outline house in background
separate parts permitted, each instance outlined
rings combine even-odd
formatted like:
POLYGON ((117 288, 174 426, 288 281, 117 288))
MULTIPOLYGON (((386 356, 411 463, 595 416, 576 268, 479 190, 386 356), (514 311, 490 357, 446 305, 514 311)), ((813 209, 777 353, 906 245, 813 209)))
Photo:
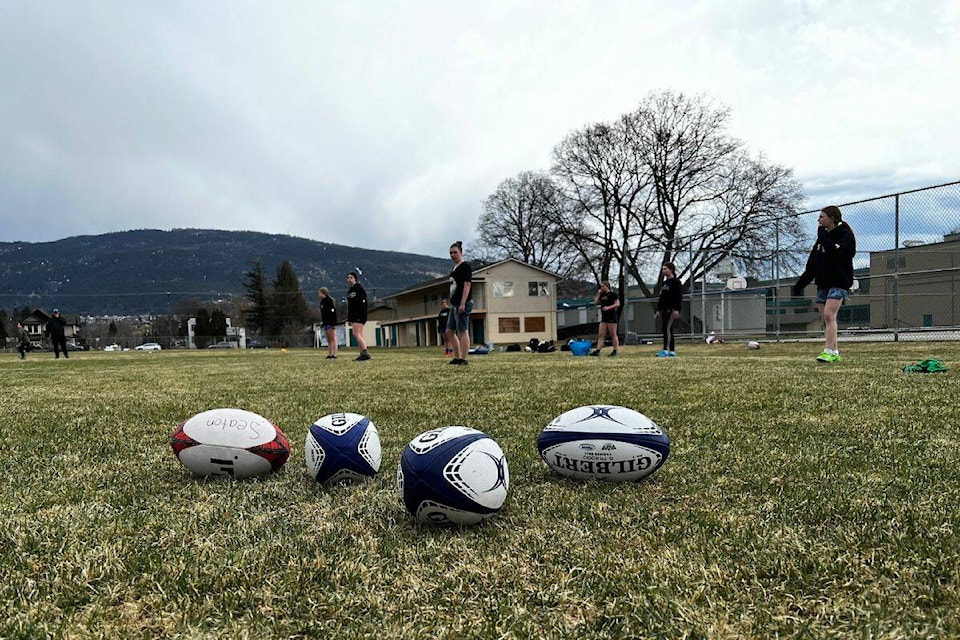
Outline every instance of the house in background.
MULTIPOLYGON (((40 309, 34 309, 21 323, 27 331, 30 336, 31 342, 39 345, 43 343, 46 325, 52 314, 40 309)), ((75 342, 80 328, 80 323, 78 314, 61 314, 61 317, 66 321, 65 334, 66 340, 75 342)))
MULTIPOLYGON (((472 277, 472 295, 474 306, 471 316, 470 329, 471 344, 492 343, 496 344, 527 343, 530 339, 557 340, 556 287, 561 278, 556 274, 511 258, 492 264, 474 269, 472 277)), ((442 346, 437 331, 437 317, 441 307, 441 301, 449 297, 450 287, 449 277, 444 277, 422 283, 385 297, 390 307, 381 310, 376 319, 378 324, 375 344, 379 346, 402 347, 442 346)))

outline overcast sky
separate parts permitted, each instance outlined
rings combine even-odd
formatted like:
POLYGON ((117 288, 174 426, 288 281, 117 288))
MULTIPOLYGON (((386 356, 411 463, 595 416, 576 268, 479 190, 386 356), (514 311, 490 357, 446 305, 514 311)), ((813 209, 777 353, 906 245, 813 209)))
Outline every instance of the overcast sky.
POLYGON ((732 109, 730 132, 770 161, 794 168, 812 208, 960 179, 960 0, 807 1, 733 0, 692 2, 555 0, 519 2, 435 0, 265 1, 0 0, 0 241, 42 241, 128 229, 194 227, 283 233, 346 245, 444 256, 452 240, 471 241, 483 201, 501 181, 524 170, 549 169, 551 149, 570 131, 632 111, 647 93, 667 89, 709 96, 732 109))

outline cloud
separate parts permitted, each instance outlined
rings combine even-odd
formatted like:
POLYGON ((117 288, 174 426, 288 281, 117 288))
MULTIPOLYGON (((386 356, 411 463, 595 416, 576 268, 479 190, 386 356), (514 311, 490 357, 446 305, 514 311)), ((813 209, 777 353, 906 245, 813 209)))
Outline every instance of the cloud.
POLYGON ((665 89, 708 94, 732 108, 731 132, 773 161, 794 168, 812 204, 956 179, 960 171, 953 85, 960 63, 957 4, 946 0, 922 3, 889 0, 865 10, 852 3, 732 1, 728 3, 576 0, 468 4, 431 1, 414 3, 190 2, 174 0, 162 3, 5 3, 0 10, 0 72, 6 83, 0 102, 0 215, 7 240, 42 240, 129 228, 194 226, 288 233, 336 243, 444 256, 452 239, 471 240, 483 201, 502 180, 524 170, 549 169, 551 150, 569 131, 628 112, 650 91, 665 89))

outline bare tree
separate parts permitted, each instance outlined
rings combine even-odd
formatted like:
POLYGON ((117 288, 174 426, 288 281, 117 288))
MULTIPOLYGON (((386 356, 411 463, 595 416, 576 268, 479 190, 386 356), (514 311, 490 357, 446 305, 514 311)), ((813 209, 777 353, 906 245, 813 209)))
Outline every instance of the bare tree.
POLYGON ((803 202, 802 190, 789 168, 767 162, 763 156, 751 157, 743 143, 726 133, 730 110, 705 98, 667 91, 649 94, 635 110, 609 123, 592 124, 568 135, 553 149, 552 181, 542 174, 529 172, 507 180, 488 198, 479 228, 487 247, 534 262, 571 255, 599 282, 617 274, 623 290, 627 275, 637 282, 645 296, 654 296, 662 285, 661 266, 666 262, 675 262, 681 279, 690 282, 712 271, 722 260, 731 259, 749 274, 774 266, 774 256, 803 255, 789 251, 808 242, 795 216, 803 202))
POLYGON ((567 217, 562 209, 567 203, 551 177, 543 172, 524 171, 501 182, 494 193, 484 201, 484 209, 477 226, 480 242, 473 252, 487 260, 497 260, 512 257, 534 266, 568 277, 580 275, 583 269, 583 262, 575 244, 569 241, 564 223, 567 217))
POLYGON ((680 278, 689 281, 700 278, 729 256, 749 270, 770 259, 774 249, 774 237, 782 241, 780 248, 791 246, 803 238, 795 216, 803 200, 802 189, 788 168, 767 163, 762 157, 750 158, 742 143, 725 133, 730 109, 716 106, 703 96, 690 97, 668 91, 648 95, 636 111, 624 120, 633 128, 634 151, 645 166, 652 188, 645 230, 657 249, 656 253, 638 251, 628 257, 628 270, 647 295, 653 295, 662 282, 660 267, 670 260, 677 264, 680 278), (656 285, 650 290, 643 276, 655 279, 656 285))
POLYGON ((633 129, 624 117, 611 124, 599 123, 570 134, 554 148, 552 172, 571 204, 566 209, 571 212, 562 223, 566 238, 575 243, 583 259, 592 260, 594 277, 597 281, 610 280, 614 267, 618 268, 622 280, 625 253, 642 245, 645 234, 649 179, 634 150, 633 129))

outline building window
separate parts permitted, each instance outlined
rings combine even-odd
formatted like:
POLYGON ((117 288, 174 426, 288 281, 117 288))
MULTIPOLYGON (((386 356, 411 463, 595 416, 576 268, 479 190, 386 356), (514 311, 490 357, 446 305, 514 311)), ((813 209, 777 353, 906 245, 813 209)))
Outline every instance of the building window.
POLYGON ((544 332, 546 326, 545 317, 541 316, 524 317, 524 326, 525 332, 544 332))
POLYGON ((500 317, 498 320, 498 329, 500 334, 511 333, 520 333, 520 317, 500 317))
POLYGON ((512 297, 514 294, 514 283, 505 281, 495 281, 493 284, 493 288, 492 293, 493 297, 498 298, 512 297))
POLYGON ((549 297, 549 290, 548 283, 544 281, 534 281, 532 282, 528 282, 528 295, 538 297, 549 297))

